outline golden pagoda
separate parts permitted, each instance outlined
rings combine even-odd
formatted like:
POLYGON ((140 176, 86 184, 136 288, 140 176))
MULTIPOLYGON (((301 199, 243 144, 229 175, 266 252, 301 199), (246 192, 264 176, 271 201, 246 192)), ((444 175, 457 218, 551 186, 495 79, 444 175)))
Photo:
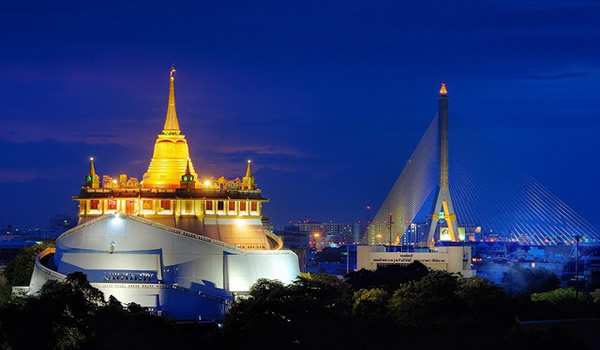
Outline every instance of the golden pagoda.
POLYGON ((174 91, 174 77, 175 69, 173 66, 170 71, 170 85, 167 111, 164 126, 155 143, 153 156, 147 171, 142 178, 142 186, 145 188, 179 188, 181 175, 185 172, 189 160, 190 173, 195 177, 197 176, 190 158, 188 145, 184 135, 180 131, 176 110, 174 91))
POLYGON ((73 197, 79 204, 79 225, 101 216, 119 214, 139 216, 155 222, 191 233, 208 237, 245 249, 253 250, 278 249, 282 248, 282 240, 264 227, 261 204, 268 201, 257 186, 248 161, 245 176, 228 180, 224 176, 199 178, 190 159, 188 146, 185 136, 181 134, 175 108, 174 87, 174 75, 175 69, 171 67, 169 98, 166 119, 162 133, 158 135, 149 167, 140 183, 137 178, 121 174, 117 176, 103 175, 101 187, 92 158, 89 172, 78 196, 73 197))

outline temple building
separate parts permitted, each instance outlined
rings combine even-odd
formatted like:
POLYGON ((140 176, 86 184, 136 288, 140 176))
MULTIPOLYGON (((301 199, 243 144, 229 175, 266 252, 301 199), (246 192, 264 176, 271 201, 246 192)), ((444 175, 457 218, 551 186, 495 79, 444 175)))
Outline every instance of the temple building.
POLYGON ((281 239, 263 228, 262 215, 262 204, 269 201, 261 195, 251 171, 251 162, 248 161, 246 174, 241 180, 237 178, 228 180, 222 176, 218 178, 210 177, 199 179, 191 160, 187 141, 181 132, 176 112, 174 90, 174 69, 171 69, 168 105, 164 126, 155 143, 154 152, 147 171, 143 176, 141 182, 136 178, 121 174, 118 179, 105 175, 101 188, 92 158, 90 170, 78 196, 73 197, 79 204, 79 224, 106 214, 125 214, 138 216, 164 225, 209 237, 245 249, 279 249, 282 244, 281 239))
POLYGON ((180 128, 175 105, 174 81, 175 68, 170 69, 168 106, 163 130, 157 137, 152 158, 142 181, 123 173, 117 176, 103 175, 101 182, 92 157, 80 193, 72 198, 79 203, 79 224, 57 238, 56 249, 49 249, 38 255, 28 293, 36 294, 46 280, 63 279, 71 272, 84 271, 92 285, 125 303, 135 302, 159 314, 182 320, 220 320, 235 296, 245 294, 258 278, 278 279, 285 283, 291 282, 300 274, 297 255, 288 250, 282 250, 282 240, 264 227, 261 205, 269 201, 258 188, 248 160, 245 176, 227 179, 223 176, 199 178, 190 156, 188 143, 180 128))

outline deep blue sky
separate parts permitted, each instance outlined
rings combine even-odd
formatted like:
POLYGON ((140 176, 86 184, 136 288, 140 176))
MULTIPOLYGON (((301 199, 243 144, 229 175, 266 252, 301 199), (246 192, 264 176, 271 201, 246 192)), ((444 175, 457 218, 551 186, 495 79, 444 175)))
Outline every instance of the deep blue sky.
POLYGON ((231 177, 243 174, 245 158, 253 158, 258 185, 271 200, 265 209, 275 224, 301 219, 352 221, 365 218, 364 205, 380 205, 435 112, 439 81, 448 82, 452 127, 476 134, 523 172, 533 175, 588 220, 595 220, 595 200, 600 194, 596 181, 600 168, 597 150, 600 145, 600 4, 596 1, 533 1, 297 2, 139 2, 126 4, 102 2, 45 3, 1 6, 0 17, 2 78, 0 82, 0 225, 43 226, 54 213, 75 214, 75 206, 69 198, 77 193, 88 167, 87 157, 94 155, 100 174, 128 173, 139 177, 145 171, 166 111, 169 66, 177 64, 176 97, 180 124, 189 141, 196 169, 202 174, 231 177))

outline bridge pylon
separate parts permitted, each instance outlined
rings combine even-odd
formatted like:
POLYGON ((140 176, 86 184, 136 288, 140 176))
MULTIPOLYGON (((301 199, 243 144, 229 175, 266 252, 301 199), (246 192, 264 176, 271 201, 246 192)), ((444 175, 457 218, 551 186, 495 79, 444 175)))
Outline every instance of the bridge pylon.
POLYGON ((445 83, 442 83, 439 93, 438 104, 438 151, 437 155, 438 159, 437 163, 439 168, 438 175, 438 182, 433 203, 428 235, 426 243, 431 246, 435 244, 435 233, 440 219, 447 221, 448 231, 451 241, 458 241, 459 239, 457 222, 449 187, 448 140, 448 98, 445 83))

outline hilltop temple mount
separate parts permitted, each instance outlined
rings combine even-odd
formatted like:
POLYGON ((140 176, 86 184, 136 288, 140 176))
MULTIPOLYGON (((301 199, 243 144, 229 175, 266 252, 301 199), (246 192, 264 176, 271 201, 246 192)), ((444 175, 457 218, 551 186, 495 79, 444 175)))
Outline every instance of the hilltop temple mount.
POLYGON ((169 92, 167 112, 163 129, 157 137, 149 166, 141 181, 126 174, 98 176, 93 158, 90 159, 90 168, 79 194, 72 199, 79 203, 79 224, 57 238, 56 249, 48 249, 38 255, 28 292, 35 295, 47 279, 62 280, 70 273, 80 271, 86 273, 92 285, 126 303, 135 302, 153 311, 180 320, 220 320, 236 296, 245 294, 259 278, 277 279, 288 284, 300 274, 297 255, 288 250, 282 250, 282 239, 265 228, 268 221, 262 214, 262 204, 268 202, 257 185, 248 160, 246 173, 240 178, 227 179, 223 176, 200 178, 191 159, 188 142, 180 127, 176 111, 174 81, 175 68, 171 68, 169 76, 169 92))

